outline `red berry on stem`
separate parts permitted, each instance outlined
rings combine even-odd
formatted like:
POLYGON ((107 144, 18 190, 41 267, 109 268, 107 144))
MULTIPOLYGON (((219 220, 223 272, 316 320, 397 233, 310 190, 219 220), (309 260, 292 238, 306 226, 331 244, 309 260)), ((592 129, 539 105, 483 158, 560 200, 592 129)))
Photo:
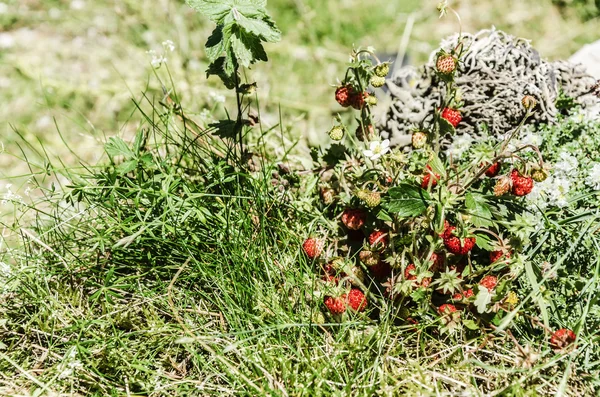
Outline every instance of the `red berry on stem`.
POLYGON ((379 230, 379 229, 374 231, 369 235, 368 240, 371 247, 376 248, 380 248, 382 250, 386 249, 389 243, 389 234, 387 230, 379 230))
POLYGON ((366 308, 368 303, 364 293, 358 289, 351 289, 347 297, 348 306, 353 310, 359 312, 363 312, 366 308))
POLYGON ((302 246, 305 253, 310 259, 314 259, 318 257, 321 253, 323 248, 324 242, 320 239, 314 238, 312 237, 305 240, 302 246))
POLYGON ((455 306, 452 304, 442 304, 438 309, 439 313, 442 315, 444 315, 456 312, 457 310, 456 306, 455 306))
POLYGON ((346 296, 345 294, 338 297, 333 297, 329 296, 325 297, 324 302, 325 305, 332 314, 343 314, 346 310, 346 296))
POLYGON ((357 230, 361 229, 366 221, 367 216, 366 212, 361 209, 346 209, 343 213, 341 218, 343 223, 348 229, 353 230, 357 230))
POLYGON ((552 334, 550 341, 551 347, 555 350, 561 350, 575 342, 576 338, 575 334, 572 330, 566 329, 559 329, 552 334))
POLYGON ((480 281, 479 285, 486 288, 489 292, 493 291, 497 285, 498 281, 497 277, 492 275, 487 275, 480 281))
POLYGON ((497 162, 488 167, 490 168, 488 168, 485 172, 485 175, 491 178, 497 176, 500 170, 501 166, 500 162, 497 162))
POLYGON ((451 108, 445 108, 442 112, 441 117, 446 120, 447 120, 455 129, 462 120, 462 116, 461 114, 458 110, 451 108))
POLYGON ((431 167, 428 164, 425 169, 421 186, 423 189, 427 189, 431 181, 431 186, 434 187, 436 186, 440 178, 439 174, 433 172, 431 167))
POLYGON ((347 107, 351 106, 351 95, 353 91, 352 87, 348 85, 344 85, 346 86, 341 86, 336 89, 335 96, 336 101, 343 107, 347 107))
POLYGON ((519 171, 514 168, 511 173, 510 177, 512 181, 512 193, 517 196, 524 196, 528 194, 532 191, 534 184, 533 179, 529 177, 521 175, 519 171))
POLYGON ((442 54, 437 58, 436 67, 438 71, 443 74, 451 74, 456 68, 456 58, 449 54, 442 54))

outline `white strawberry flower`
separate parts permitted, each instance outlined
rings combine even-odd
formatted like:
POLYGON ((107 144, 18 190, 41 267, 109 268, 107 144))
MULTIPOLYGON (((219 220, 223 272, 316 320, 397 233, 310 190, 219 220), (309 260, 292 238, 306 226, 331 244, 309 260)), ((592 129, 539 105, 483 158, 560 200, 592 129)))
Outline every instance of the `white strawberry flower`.
POLYGON ((385 140, 381 142, 379 141, 375 141, 371 142, 368 150, 363 151, 364 156, 369 158, 374 161, 376 160, 390 151, 390 143, 389 139, 385 139, 385 140))

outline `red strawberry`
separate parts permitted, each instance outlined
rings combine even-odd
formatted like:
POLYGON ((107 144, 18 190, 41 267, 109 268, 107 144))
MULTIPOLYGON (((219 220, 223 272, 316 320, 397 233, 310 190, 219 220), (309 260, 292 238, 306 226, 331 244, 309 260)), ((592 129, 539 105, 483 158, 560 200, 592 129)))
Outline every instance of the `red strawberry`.
POLYGON ((494 290, 497 285, 498 281, 497 277, 492 275, 487 275, 480 281, 479 285, 483 286, 484 287, 490 292, 494 290))
POLYGON ((467 299, 475 295, 472 289, 467 289, 469 290, 466 290, 461 293, 457 293, 453 295, 452 299, 455 300, 460 300, 467 299))
POLYGON ((461 114, 458 110, 451 108, 445 108, 442 112, 441 117, 448 121, 455 129, 462 120, 462 116, 461 114))
POLYGON ((389 241, 389 234, 387 230, 381 230, 377 229, 370 234, 368 238, 369 244, 374 248, 380 248, 382 251, 388 247, 389 241))
POLYGON ((367 300, 364 294, 361 290, 357 289, 351 289, 347 297, 347 301, 348 305, 353 311, 361 312, 365 310, 367 306, 367 300))
POLYGON ((551 347, 555 350, 560 350, 572 344, 576 340, 576 336, 574 332, 568 329, 559 329, 552 334, 550 341, 551 347))
POLYGON ((353 230, 358 230, 362 228, 366 220, 367 215, 366 212, 361 209, 346 209, 343 213, 341 218, 343 223, 348 229, 353 230))
POLYGON ((438 309, 438 310, 441 315, 445 315, 456 312, 457 310, 456 306, 455 306, 452 304, 442 304, 438 309))
POLYGON ((456 58, 449 54, 442 54, 437 58, 436 67, 438 71, 443 74, 449 74, 453 73, 456 68, 456 58))
POLYGON ((473 248, 475 244, 476 240, 474 237, 467 237, 461 240, 461 239, 453 234, 453 232, 456 228, 453 226, 448 226, 442 235, 443 241, 445 246, 448 250, 450 252, 457 255, 465 255, 469 253, 473 248))
POLYGON ((488 167, 490 168, 488 168, 485 172, 485 175, 491 178, 497 176, 500 170, 501 166, 500 162, 497 162, 488 167))
POLYGON ((333 297, 329 296, 325 297, 324 302, 325 305, 329 310, 332 314, 341 314, 345 312, 346 308, 346 294, 344 294, 339 297, 333 297))
POLYGON ((345 107, 349 107, 351 104, 351 95, 354 91, 350 85, 344 85, 346 86, 341 86, 336 89, 335 96, 336 101, 342 106, 345 107))
POLYGON ((365 104, 365 100, 369 93, 365 92, 360 92, 354 91, 350 96, 350 104, 353 108, 357 110, 361 110, 364 106, 365 104))
POLYGON ((512 181, 512 193, 517 196, 524 196, 528 194, 533 190, 534 182, 532 178, 521 175, 517 169, 513 169, 511 173, 510 177, 512 181))
POLYGON ((304 251, 309 258, 313 259, 317 258, 321 254, 324 244, 323 240, 311 237, 305 240, 302 246, 304 251))
POLYGON ((509 252, 505 252, 501 250, 498 250, 490 252, 489 257, 490 255, 490 263, 494 263, 501 259, 502 257, 506 257, 506 259, 510 259, 511 257, 511 253, 509 252))
POLYGON ((421 186, 423 189, 427 189, 429 186, 431 180, 431 186, 434 187, 437 185, 439 178, 440 180, 440 175, 436 173, 433 172, 431 167, 427 164, 424 174, 421 186), (433 175, 433 180, 432 178, 433 175))

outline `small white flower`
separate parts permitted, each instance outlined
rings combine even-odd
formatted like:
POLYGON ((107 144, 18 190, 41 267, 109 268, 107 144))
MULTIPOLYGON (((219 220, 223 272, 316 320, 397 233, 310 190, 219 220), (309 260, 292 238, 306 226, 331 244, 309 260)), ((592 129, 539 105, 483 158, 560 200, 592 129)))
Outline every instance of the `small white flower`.
POLYGON ((573 176, 577 174, 577 169, 579 164, 576 157, 567 152, 562 152, 559 156, 560 160, 554 165, 554 169, 557 175, 573 176))
POLYGON ((371 142, 369 150, 362 151, 364 155, 372 160, 376 160, 385 154, 390 150, 390 142, 388 138, 382 142, 376 141, 371 142))
POLYGON ((541 135, 534 132, 529 132, 521 139, 520 144, 523 145, 532 145, 538 147, 543 143, 543 139, 541 135))
POLYGON ((174 41, 169 40, 165 40, 167 41, 162 42, 162 46, 167 50, 170 52, 173 52, 175 49, 176 48, 173 42, 174 41))
POLYGON ((585 181, 588 186, 589 186, 594 190, 600 190, 600 163, 594 163, 587 176, 585 181))
POLYGON ((463 134, 465 135, 456 136, 454 140, 450 146, 447 151, 448 155, 450 155, 455 158, 461 158, 464 153, 468 151, 472 144, 473 138, 467 134, 463 134))
POLYGON ((155 50, 148 50, 150 51, 145 52, 152 57, 151 61, 151 65, 155 68, 161 68, 159 67, 163 65, 161 64, 167 63, 167 58, 162 55, 157 54, 155 50))
POLYGON ((217 93, 213 91, 211 92, 210 93, 210 97, 217 103, 224 103, 225 101, 225 96, 217 94, 217 93))
POLYGON ((560 208, 565 207, 569 204, 567 200, 571 185, 571 181, 565 177, 557 176, 549 178, 543 182, 547 182, 545 191, 549 204, 556 206, 560 208))

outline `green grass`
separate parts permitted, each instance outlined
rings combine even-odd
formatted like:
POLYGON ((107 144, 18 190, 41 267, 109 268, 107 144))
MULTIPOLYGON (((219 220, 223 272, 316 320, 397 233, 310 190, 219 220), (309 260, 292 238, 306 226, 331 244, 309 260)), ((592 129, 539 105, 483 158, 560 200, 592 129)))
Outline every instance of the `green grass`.
MULTIPOLYGON (((70 9, 68 2, 27 1, 28 8, 0 16, 2 27, 28 45, 10 49, 1 56, 0 72, 12 81, 3 94, 2 120, 8 120, 1 164, 22 199, 4 205, 2 261, 10 270, 2 276, 0 303, 0 395, 179 395, 487 395, 592 395, 598 387, 596 300, 598 269, 580 269, 591 281, 578 289, 578 294, 551 312, 572 313, 563 306, 581 305, 571 319, 557 315, 552 320, 580 324, 581 344, 573 354, 555 355, 547 345, 546 335, 524 318, 517 319, 513 332, 522 345, 532 345, 541 356, 530 369, 519 366, 516 348, 509 334, 485 333, 480 338, 466 332, 450 337, 436 335, 396 324, 390 315, 377 322, 359 314, 342 324, 323 322, 314 266, 297 249, 318 217, 309 177, 299 180, 290 175, 274 176, 279 160, 295 164, 307 153, 306 142, 322 142, 333 111, 330 85, 340 77, 352 44, 374 45, 383 52, 396 52, 408 19, 415 18, 408 51, 415 62, 421 62, 442 36, 457 29, 450 18, 438 26, 433 8, 418 10, 422 2, 349 2, 339 10, 335 2, 301 1, 271 1, 269 5, 285 36, 282 44, 268 46, 272 61, 251 71, 258 83, 262 123, 251 134, 263 138, 252 149, 262 163, 259 171, 249 174, 223 161, 208 144, 222 146, 191 125, 183 125, 169 108, 160 105, 162 84, 171 87, 166 69, 149 74, 145 51, 170 38, 179 47, 169 58, 169 69, 186 114, 198 121, 205 106, 222 116, 224 108, 211 99, 210 92, 226 95, 228 108, 234 99, 213 80, 205 80, 202 46, 211 29, 181 2, 87 1, 84 10, 70 9), (123 156, 108 157, 100 147, 115 134, 140 145, 127 144, 138 165, 131 173, 118 172, 123 156), (59 19, 46 18, 51 7, 61 11, 59 19), (279 183, 290 183, 297 193, 276 188, 279 183)), ((520 35, 534 37, 548 57, 566 56, 579 44, 547 38, 557 15, 545 2, 527 6, 524 21, 513 16, 526 6, 512 1, 497 5, 463 5, 465 30, 494 24, 520 35)), ((557 225, 564 245, 575 240, 587 217, 565 226, 557 225)), ((590 21, 573 29, 573 38, 586 41, 597 21, 590 21)), ((372 305, 386 314, 386 302, 374 301, 372 305)), ((117 139, 112 145, 129 155, 117 139)), ((526 314, 538 315, 535 304, 526 314)), ((593 234, 586 244, 598 244, 593 234)))
MULTIPOLYGON (((131 144, 115 139, 108 142, 111 159, 106 165, 65 168, 59 163, 40 163, 30 158, 32 198, 16 206, 14 223, 5 225, 20 235, 20 249, 5 249, 3 259, 12 269, 4 280, 1 306, 0 393, 4 395, 260 395, 477 395, 491 393, 519 396, 552 395, 562 390, 563 395, 589 395, 597 385, 597 338, 591 321, 585 329, 587 313, 581 313, 580 345, 573 353, 554 355, 547 343, 547 337, 525 317, 517 320, 512 328, 521 345, 531 345, 540 357, 531 368, 521 366, 512 337, 505 333, 473 334, 466 329, 451 337, 428 332, 425 323, 417 327, 397 325, 385 300, 370 302, 382 315, 380 320, 359 313, 340 325, 323 316, 315 268, 298 249, 317 215, 310 188, 294 178, 284 176, 298 191, 278 189, 272 185, 276 162, 267 160, 251 175, 240 171, 214 154, 200 130, 177 120, 171 108, 157 105, 151 95, 138 104, 142 121, 131 144), (132 172, 119 172, 119 164, 126 158, 141 159, 132 172), (50 180, 67 181, 56 190, 47 187, 50 180)), ((581 293, 587 302, 594 298, 598 276, 597 267, 591 282, 581 293)), ((279 140, 282 130, 261 131, 265 141, 279 140)), ((580 234, 564 226, 565 238, 579 239, 580 234)), ((571 225, 574 230, 584 230, 588 217, 571 225)), ((524 315, 537 315, 536 305, 529 305, 524 315)))

